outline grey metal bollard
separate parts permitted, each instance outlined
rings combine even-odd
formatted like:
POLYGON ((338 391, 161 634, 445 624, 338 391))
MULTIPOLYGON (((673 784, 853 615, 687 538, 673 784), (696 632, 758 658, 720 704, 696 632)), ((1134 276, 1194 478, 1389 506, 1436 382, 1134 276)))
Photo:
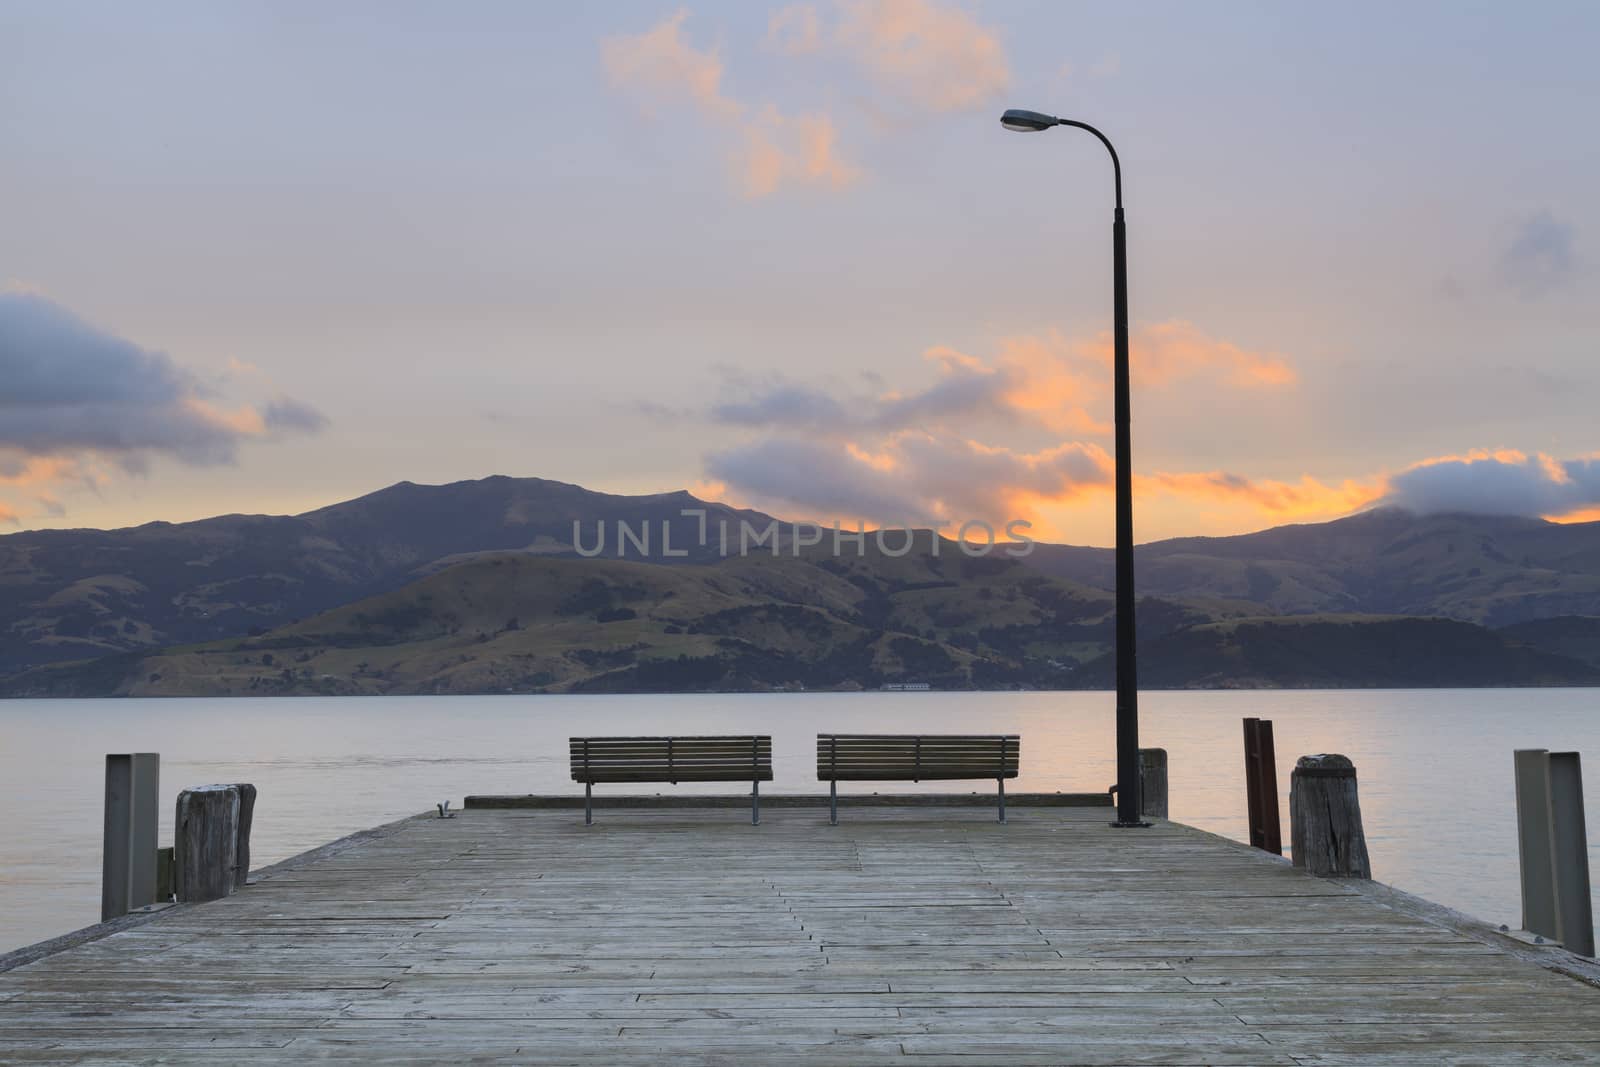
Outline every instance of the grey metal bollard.
POLYGON ((1291 775, 1291 844, 1293 864, 1317 876, 1371 879, 1371 871, 1360 811, 1355 767, 1349 758, 1336 753, 1300 757, 1291 775))
POLYGON ((1537 750, 1515 750, 1514 761, 1524 930, 1558 941, 1573 953, 1593 957, 1595 950, 1580 759, 1579 753, 1537 750))
POLYGON ((1548 939, 1559 940, 1555 895, 1550 826, 1548 749, 1514 750, 1515 801, 1517 820, 1523 929, 1548 939))
POLYGON ((1164 748, 1141 748, 1139 752, 1141 795, 1141 816, 1168 819, 1168 754, 1164 748))
POLYGON ((102 922, 155 903, 157 891, 157 838, 159 795, 159 754, 153 753, 107 754, 105 776, 102 897, 102 922))

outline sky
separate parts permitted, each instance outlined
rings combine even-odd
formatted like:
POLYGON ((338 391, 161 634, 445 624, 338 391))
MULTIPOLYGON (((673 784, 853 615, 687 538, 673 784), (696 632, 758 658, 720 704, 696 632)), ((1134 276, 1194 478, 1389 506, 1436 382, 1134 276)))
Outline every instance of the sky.
POLYGON ((1057 113, 1099 126, 1121 154, 1129 231, 1136 533, 1140 541, 1336 518, 1372 505, 1600 520, 1600 199, 1598 8, 1594 4, 1088 4, 986 0, 817 0, 795 3, 101 3, 16 0, 0 6, 0 532, 308 510, 404 480, 435 483, 500 474, 553 478, 613 493, 691 491, 799 520, 937 524, 1028 522, 1037 538, 1110 544, 1111 169, 1103 149, 1082 131, 1010 134, 996 120, 1007 106, 1057 113))

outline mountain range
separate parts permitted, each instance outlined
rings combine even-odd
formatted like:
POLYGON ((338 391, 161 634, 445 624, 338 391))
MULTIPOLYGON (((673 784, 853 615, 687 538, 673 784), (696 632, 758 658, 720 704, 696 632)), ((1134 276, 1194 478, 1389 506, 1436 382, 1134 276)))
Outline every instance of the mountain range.
MULTIPOLYGON (((914 680, 940 687, 1097 687, 1111 684, 1111 551, 1040 543, 1023 557, 1010 545, 976 558, 922 530, 913 550, 899 556, 868 538, 837 553, 790 530, 739 555, 739 531, 765 531, 776 519, 679 493, 618 497, 551 480, 496 477, 432 487, 406 483, 299 516, 232 516, 119 530, 34 531, 0 537, 0 695, 155 695, 851 688, 914 680)), ((1236 537, 1174 539, 1137 548, 1141 678, 1149 687, 1600 684, 1600 523, 1566 525, 1496 516, 1424 516, 1383 509, 1328 523, 1288 526, 1236 537)))

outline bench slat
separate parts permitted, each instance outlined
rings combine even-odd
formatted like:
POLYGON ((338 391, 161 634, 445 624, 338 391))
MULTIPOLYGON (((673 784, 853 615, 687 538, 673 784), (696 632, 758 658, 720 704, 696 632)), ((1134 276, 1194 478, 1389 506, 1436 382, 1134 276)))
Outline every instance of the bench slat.
POLYGON ((817 741, 818 779, 825 781, 951 780, 1018 777, 1020 758, 1020 735, 874 735, 819 735, 817 741))
POLYGON ((597 784, 610 783, 645 783, 668 784, 687 782, 736 782, 773 781, 771 770, 725 770, 696 773, 677 773, 669 778, 664 768, 657 771, 636 773, 625 771, 594 770, 587 778, 575 773, 573 781, 597 784))
POLYGON ((772 781, 772 748, 770 735, 746 736, 637 737, 569 738, 572 780, 585 783, 654 782, 772 781))

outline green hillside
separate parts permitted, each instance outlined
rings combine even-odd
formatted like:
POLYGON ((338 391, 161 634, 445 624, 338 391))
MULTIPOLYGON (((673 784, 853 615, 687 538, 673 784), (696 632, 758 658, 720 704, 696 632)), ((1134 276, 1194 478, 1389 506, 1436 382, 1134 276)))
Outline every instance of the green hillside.
MULTIPOLYGON (((760 556, 695 567, 503 554, 474 558, 402 587, 257 636, 38 668, 0 683, 0 694, 18 696, 374 694, 849 689, 916 680, 940 688, 1098 688, 1112 685, 1112 600, 1106 593, 1046 577, 1010 558, 967 558, 947 542, 939 555, 795 558, 760 556)), ((1351 616, 1250 617, 1228 602, 1185 603, 1146 598, 1140 605, 1140 683, 1149 688, 1600 684, 1600 668, 1471 624, 1448 620, 1351 616)))
MULTIPOLYGON (((32 670, 0 686, 11 695, 239 695, 806 688, 850 688, 913 680, 940 686, 1059 686, 1077 664, 1103 654, 1111 639, 1110 596, 1044 576, 1010 559, 966 557, 946 542, 940 556, 833 558, 751 557, 698 567, 669 567, 628 561, 557 559, 521 554, 484 555, 405 586, 256 636, 32 670)), ((1145 615, 1151 633, 1213 617, 1190 606, 1152 602, 1145 615)))

